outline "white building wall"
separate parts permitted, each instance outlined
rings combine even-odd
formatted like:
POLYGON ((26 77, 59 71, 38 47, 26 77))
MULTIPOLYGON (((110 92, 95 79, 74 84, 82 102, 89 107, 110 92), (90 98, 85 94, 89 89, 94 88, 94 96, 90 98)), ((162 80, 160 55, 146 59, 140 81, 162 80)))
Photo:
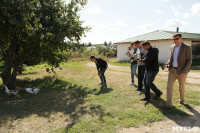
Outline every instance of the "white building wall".
POLYGON ((126 51, 127 53, 130 46, 130 44, 128 43, 126 44, 118 44, 117 47, 117 59, 120 61, 125 60, 129 60, 130 59, 126 54, 125 56, 126 51))
MULTIPOLYGON (((153 47, 155 47, 159 49, 159 62, 162 63, 166 63, 168 60, 170 56, 170 50, 172 43, 173 45, 173 40, 160 40, 156 41, 149 41, 153 47)), ((130 47, 130 44, 126 43, 128 44, 118 44, 117 47, 117 57, 119 61, 122 60, 129 60, 129 57, 126 56, 125 53, 126 52, 128 51, 128 47, 130 47)), ((190 40, 183 40, 184 43, 189 45, 190 46, 192 45, 192 41, 190 40)))

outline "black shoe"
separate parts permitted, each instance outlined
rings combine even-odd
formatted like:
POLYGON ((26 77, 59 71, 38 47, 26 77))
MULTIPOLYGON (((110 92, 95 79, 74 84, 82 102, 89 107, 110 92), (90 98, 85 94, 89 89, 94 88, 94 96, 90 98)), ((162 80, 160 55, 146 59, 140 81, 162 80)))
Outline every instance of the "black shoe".
POLYGON ((103 84, 102 86, 106 88, 107 88, 107 84, 103 84))
POLYGON ((144 98, 139 100, 143 101, 150 101, 150 99, 144 98))
POLYGON ((135 89, 135 91, 142 91, 142 89, 135 89))
POLYGON ((160 92, 158 96, 157 94, 154 98, 155 99, 161 98, 159 97, 164 93, 160 92))

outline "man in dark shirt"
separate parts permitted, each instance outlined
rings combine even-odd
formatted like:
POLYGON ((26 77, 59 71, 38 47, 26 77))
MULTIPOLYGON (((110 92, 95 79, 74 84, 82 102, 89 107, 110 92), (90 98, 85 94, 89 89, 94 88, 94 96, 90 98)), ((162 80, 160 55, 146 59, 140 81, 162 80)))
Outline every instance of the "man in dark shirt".
POLYGON ((139 60, 145 63, 145 69, 146 69, 145 73, 144 82, 145 94, 145 98, 141 99, 143 101, 150 101, 150 87, 153 90, 156 95, 155 98, 157 98, 161 96, 162 94, 162 92, 157 88, 153 82, 155 78, 159 71, 158 54, 159 52, 157 48, 153 48, 150 44, 149 42, 144 42, 142 45, 143 49, 148 51, 148 52, 146 56, 143 60, 139 60))
POLYGON ((90 59, 91 61, 95 62, 97 68, 98 74, 101 80, 101 83, 98 85, 101 85, 107 87, 106 79, 104 74, 108 66, 107 62, 104 60, 100 58, 96 58, 95 56, 91 56, 90 59))

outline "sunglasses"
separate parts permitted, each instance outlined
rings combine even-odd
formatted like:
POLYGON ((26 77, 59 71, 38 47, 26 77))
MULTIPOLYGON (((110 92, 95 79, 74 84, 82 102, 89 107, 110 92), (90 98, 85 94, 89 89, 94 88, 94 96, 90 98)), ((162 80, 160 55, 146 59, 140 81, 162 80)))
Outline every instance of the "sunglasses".
POLYGON ((172 40, 179 40, 181 38, 175 38, 172 40))

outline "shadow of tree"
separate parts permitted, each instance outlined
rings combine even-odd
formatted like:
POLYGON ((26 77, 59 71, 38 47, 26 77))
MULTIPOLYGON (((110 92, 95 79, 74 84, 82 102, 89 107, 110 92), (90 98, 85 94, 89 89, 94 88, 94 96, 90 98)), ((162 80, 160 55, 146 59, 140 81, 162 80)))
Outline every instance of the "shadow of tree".
MULTIPOLYGON (((13 121, 17 119, 22 119, 31 115, 35 114, 41 117, 50 117, 52 113, 60 112, 64 114, 69 116, 70 120, 69 125, 66 125, 66 129, 73 126, 84 114, 95 115, 102 117, 102 116, 107 115, 104 111, 101 105, 85 105, 85 99, 89 93, 94 95, 98 93, 107 93, 110 91, 102 91, 98 92, 99 89, 93 88, 93 89, 86 87, 80 86, 76 84, 71 83, 61 79, 57 79, 54 77, 45 77, 42 79, 38 79, 31 81, 20 81, 16 84, 21 87, 36 87, 41 89, 37 95, 33 96, 29 94, 23 90, 19 92, 17 96, 8 96, 4 93, 0 93, 0 126, 8 120, 13 121)), ((107 90, 112 90, 111 88, 107 90)))
MULTIPOLYGON (((149 102, 147 102, 145 103, 145 107, 147 104, 151 104, 153 105, 160 110, 161 113, 162 111, 162 114, 171 120, 172 120, 178 125, 182 127, 188 127, 192 128, 195 127, 199 127, 199 122, 198 122, 200 118, 200 113, 192 107, 190 105, 186 104, 185 104, 181 106, 185 106, 190 112, 194 114, 194 115, 189 114, 184 111, 183 111, 175 106, 174 106, 170 109, 161 108, 160 105, 166 102, 161 98, 153 100, 149 102)), ((152 92, 151 94, 151 97, 155 96, 152 92)))

